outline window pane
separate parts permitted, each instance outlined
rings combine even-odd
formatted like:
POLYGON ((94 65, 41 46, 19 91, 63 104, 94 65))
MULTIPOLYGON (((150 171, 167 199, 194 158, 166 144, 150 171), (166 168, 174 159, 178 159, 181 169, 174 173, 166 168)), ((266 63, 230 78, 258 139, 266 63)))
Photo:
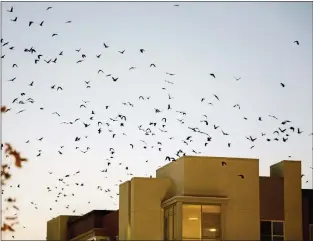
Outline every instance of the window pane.
POLYGON ((261 230, 261 235, 272 235, 271 226, 271 221, 261 221, 261 228, 260 232, 261 230))
POLYGON ((182 211, 182 215, 183 219, 182 224, 182 233, 183 239, 191 240, 196 239, 201 239, 201 206, 199 205, 189 205, 183 204, 182 211))
POLYGON ((168 240, 168 217, 165 217, 164 220, 164 240, 168 240))
POLYGON ((284 223, 282 222, 273 222, 273 235, 282 235, 283 237, 284 233, 284 223))
POLYGON ((177 214, 178 213, 174 212, 173 217, 173 238, 174 240, 178 240, 177 229, 177 214))
POLYGON ((168 217, 168 209, 166 209, 168 208, 164 209, 164 216, 167 217, 168 217))
POLYGON ((174 214, 177 213, 177 205, 175 203, 173 206, 173 212, 174 214))
POLYGON ((202 205, 202 212, 205 213, 219 213, 221 212, 220 207, 219 205, 202 205))
POLYGON ((215 239, 220 237, 220 206, 214 205, 204 205, 206 206, 202 206, 202 238, 205 239, 215 239))
POLYGON ((261 241, 272 241, 272 236, 270 235, 261 235, 261 241))
POLYGON ((284 237, 282 236, 273 236, 273 241, 284 241, 284 237))
POLYGON ((168 206, 169 214, 169 215, 173 215, 173 208, 175 207, 171 206, 169 208, 168 206))
POLYGON ((168 217, 168 240, 173 240, 173 217, 172 215, 168 217))

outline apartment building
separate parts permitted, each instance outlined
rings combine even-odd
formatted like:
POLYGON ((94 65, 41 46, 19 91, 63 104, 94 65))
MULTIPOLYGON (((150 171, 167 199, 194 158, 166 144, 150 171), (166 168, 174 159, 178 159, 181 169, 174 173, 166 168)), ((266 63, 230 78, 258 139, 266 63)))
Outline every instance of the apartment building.
POLYGON ((118 240, 197 240, 201 239, 210 240, 255 240, 274 241, 278 240, 295 241, 313 241, 313 190, 301 190, 301 161, 282 161, 270 166, 270 177, 259 176, 259 160, 242 158, 185 156, 160 168, 156 172, 156 178, 134 178, 120 185, 119 206, 119 211, 111 211, 95 210, 82 216, 60 216, 48 222, 47 227, 47 240, 116 240, 118 235, 118 240))
POLYGON ((312 240, 312 190, 301 190, 301 161, 282 161, 270 167, 270 177, 259 177, 259 159, 216 157, 205 157, 185 156, 162 167, 156 171, 156 178, 134 178, 120 185, 119 224, 119 240, 197 240, 201 239, 210 240, 269 240, 273 241, 280 240, 312 240), (311 237, 309 232, 311 226, 311 237))
POLYGON ((82 216, 68 216, 62 215, 55 218, 47 222, 47 240, 69 240, 73 241, 78 240, 91 240, 95 241, 116 240, 116 236, 118 235, 118 211, 102 210, 94 210, 82 216))

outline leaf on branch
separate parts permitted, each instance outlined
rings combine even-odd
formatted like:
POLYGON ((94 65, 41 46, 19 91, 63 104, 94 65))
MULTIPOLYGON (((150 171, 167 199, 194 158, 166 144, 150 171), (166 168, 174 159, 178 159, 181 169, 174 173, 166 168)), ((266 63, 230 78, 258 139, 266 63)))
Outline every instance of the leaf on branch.
POLYGON ((6 106, 1 106, 1 113, 6 112, 7 108, 6 106))
POLYGON ((22 158, 20 155, 20 153, 13 149, 11 145, 9 143, 5 143, 6 146, 5 153, 14 157, 15 161, 15 166, 19 168, 23 167, 22 166, 22 162, 27 162, 27 159, 26 158, 22 158))
POLYGON ((1 231, 9 231, 14 232, 15 230, 10 226, 12 225, 9 225, 5 223, 4 223, 1 228, 1 231))

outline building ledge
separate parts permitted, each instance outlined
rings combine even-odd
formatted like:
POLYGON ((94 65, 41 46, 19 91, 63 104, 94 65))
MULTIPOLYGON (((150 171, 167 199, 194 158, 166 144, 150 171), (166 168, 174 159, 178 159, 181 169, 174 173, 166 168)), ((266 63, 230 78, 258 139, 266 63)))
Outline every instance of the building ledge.
POLYGON ((90 238, 100 236, 107 237, 106 233, 106 229, 104 228, 94 228, 84 233, 80 234, 75 237, 71 237, 70 240, 70 241, 81 240, 89 239, 90 238))
POLYGON ((187 203, 196 204, 220 204, 227 203, 229 199, 228 197, 214 197, 200 196, 202 197, 196 196, 174 196, 162 202, 161 207, 164 208, 168 206, 177 202, 187 203))

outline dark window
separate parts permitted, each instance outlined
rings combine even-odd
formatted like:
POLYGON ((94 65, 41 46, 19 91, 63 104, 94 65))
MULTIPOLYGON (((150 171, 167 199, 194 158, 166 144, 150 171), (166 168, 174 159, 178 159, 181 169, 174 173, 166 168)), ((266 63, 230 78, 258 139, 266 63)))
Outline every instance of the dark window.
POLYGON ((284 223, 282 222, 275 222, 271 223, 273 224, 273 235, 279 235, 283 236, 284 234, 284 223))
POLYGON ((164 240, 168 240, 168 217, 165 217, 164 220, 164 240))
POLYGON ((261 235, 261 241, 272 241, 272 236, 270 235, 261 235))
POLYGON ((311 224, 309 225, 310 231, 310 241, 313 241, 313 224, 311 224))
POLYGON ((261 221, 260 224, 261 237, 261 241, 284 241, 284 222, 280 221, 261 221))
POLYGON ((284 237, 282 236, 273 236, 273 241, 284 241, 284 237))
POLYGON ((261 225, 260 223, 261 229, 261 236, 263 235, 267 236, 267 235, 271 236, 272 234, 272 232, 271 221, 261 221, 261 225))

